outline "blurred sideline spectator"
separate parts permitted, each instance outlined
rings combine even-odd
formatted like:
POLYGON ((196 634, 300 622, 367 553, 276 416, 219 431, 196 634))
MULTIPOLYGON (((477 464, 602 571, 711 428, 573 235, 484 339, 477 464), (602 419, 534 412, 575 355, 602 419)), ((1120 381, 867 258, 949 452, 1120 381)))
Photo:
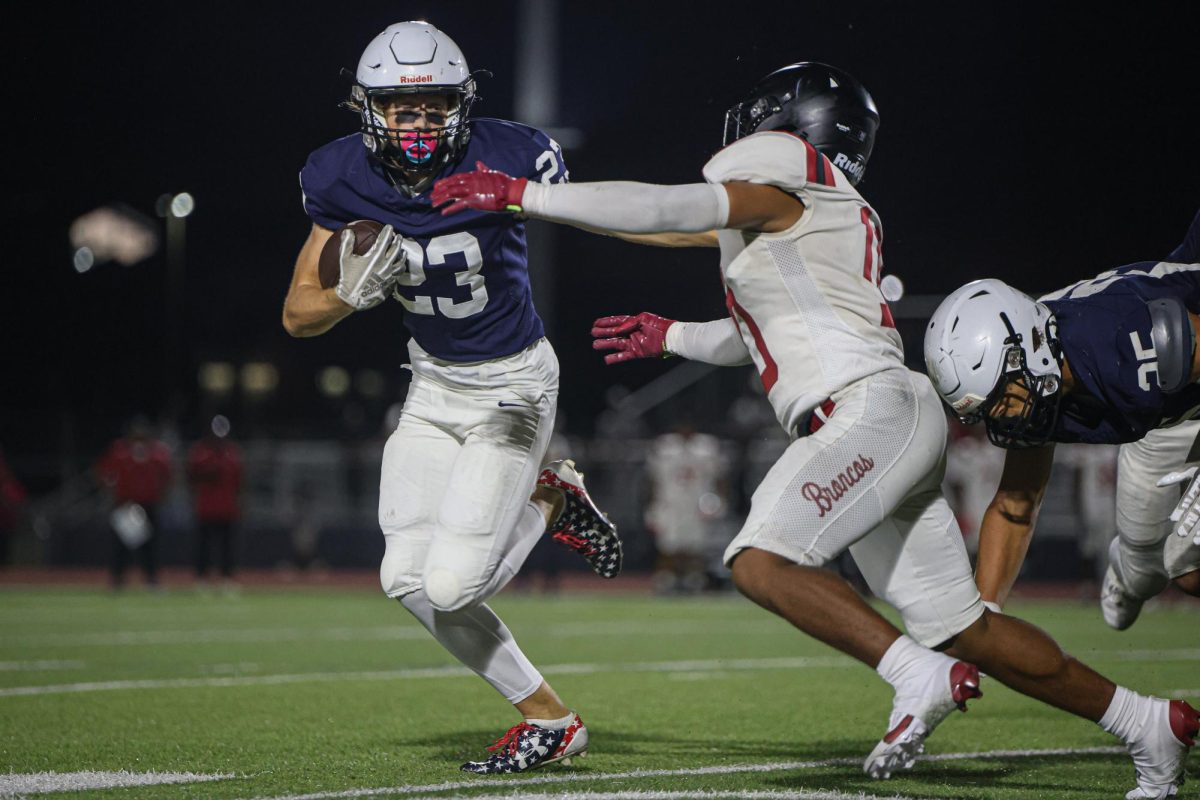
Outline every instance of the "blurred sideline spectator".
POLYGON ((94 468, 96 476, 111 492, 114 505, 109 517, 112 538, 111 577, 113 589, 121 589, 124 583, 124 574, 131 554, 136 553, 143 567, 148 585, 157 585, 156 536, 156 517, 159 504, 168 490, 171 476, 171 453, 166 444, 154 437, 148 420, 136 416, 129 426, 127 435, 114 441, 94 468))
POLYGON ((27 497, 26 490, 9 467, 0 451, 0 568, 7 566, 10 561, 10 545, 23 515, 27 497))
POLYGON ((194 565, 197 581, 204 582, 207 577, 212 549, 217 551, 220 574, 228 586, 233 581, 235 566, 234 528, 240 516, 240 498, 243 476, 242 456, 239 447, 228 439, 231 424, 223 415, 215 416, 206 435, 191 447, 187 460, 187 475, 192 494, 196 526, 194 565))
POLYGON ((1115 445, 1060 444, 1056 448, 1056 465, 1065 465, 1074 469, 1076 473, 1074 499, 1078 512, 1079 536, 1078 540, 1080 563, 1079 578, 1092 585, 1087 590, 1089 594, 1096 594, 1106 568, 1109 542, 1117 535, 1116 518, 1116 478, 1119 447, 1115 445))
POLYGON ((1003 470, 1005 451, 992 445, 988 439, 983 425, 968 426, 951 417, 949 421, 949 438, 947 449, 944 491, 958 521, 968 553, 974 560, 979 548, 979 525, 985 511, 993 498, 1003 470))
POLYGON ((646 457, 646 470, 652 492, 645 514, 645 526, 653 534, 657 555, 654 579, 657 592, 698 592, 707 586, 706 566, 712 538, 710 534, 711 522, 724 514, 727 504, 723 478, 726 471, 718 439, 711 435, 697 432, 689 423, 681 423, 671 432, 655 438, 646 457))

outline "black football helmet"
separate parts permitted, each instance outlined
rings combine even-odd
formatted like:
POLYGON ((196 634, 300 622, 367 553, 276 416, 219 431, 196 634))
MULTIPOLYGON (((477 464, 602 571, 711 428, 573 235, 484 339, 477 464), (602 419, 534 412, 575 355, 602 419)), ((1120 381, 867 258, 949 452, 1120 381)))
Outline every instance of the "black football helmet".
POLYGON ((819 62, 800 62, 779 69, 762 79, 744 100, 731 107, 726 114, 723 144, 727 145, 754 132, 766 130, 785 130, 803 137, 845 174, 853 186, 862 180, 879 123, 879 115, 872 97, 860 82, 840 69, 819 62))

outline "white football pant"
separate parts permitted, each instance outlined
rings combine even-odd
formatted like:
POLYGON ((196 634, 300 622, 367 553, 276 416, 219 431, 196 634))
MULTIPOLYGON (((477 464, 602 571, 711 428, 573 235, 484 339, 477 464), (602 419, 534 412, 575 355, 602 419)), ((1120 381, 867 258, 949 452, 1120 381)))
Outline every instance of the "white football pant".
POLYGON ((1181 470, 1188 464, 1200 462, 1200 422, 1188 422, 1173 427, 1151 430, 1142 440, 1122 445, 1118 457, 1116 518, 1120 555, 1120 576, 1127 590, 1136 597, 1149 600, 1163 590, 1168 580, 1200 568, 1200 549, 1188 539, 1174 535, 1169 517, 1180 499, 1183 486, 1157 487, 1156 482, 1169 472, 1181 470))
POLYGON ((956 636, 984 613, 960 530, 941 490, 947 427, 941 402, 926 376, 903 369, 892 369, 854 383, 831 396, 836 405, 828 421, 815 433, 793 441, 756 490, 747 522, 725 552, 726 564, 744 548, 752 547, 775 553, 803 565, 822 566, 849 549, 873 592, 900 611, 910 637, 930 647, 956 636))
POLYGON ((409 344, 414 377, 396 430, 386 444, 382 462, 379 520, 387 544, 381 567, 381 584, 388 597, 401 597, 422 587, 435 609, 446 611, 481 603, 501 588, 515 573, 545 529, 543 515, 530 501, 554 425, 559 369, 553 350, 544 338, 522 352, 493 361, 458 364, 433 359, 413 343, 409 344))

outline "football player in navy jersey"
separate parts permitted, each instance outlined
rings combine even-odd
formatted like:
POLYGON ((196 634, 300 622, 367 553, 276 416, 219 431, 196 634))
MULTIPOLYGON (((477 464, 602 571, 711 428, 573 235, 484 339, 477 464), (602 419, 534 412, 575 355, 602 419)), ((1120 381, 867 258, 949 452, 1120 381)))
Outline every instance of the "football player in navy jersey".
POLYGON ((568 709, 516 644, 509 630, 485 602, 511 579, 544 532, 585 556, 596 573, 612 578, 621 567, 621 546, 614 527, 591 501, 571 460, 542 465, 555 420, 559 366, 530 297, 524 221, 476 212, 448 220, 431 207, 428 191, 435 178, 488 163, 546 184, 565 182, 568 176, 559 146, 543 132, 511 121, 469 118, 476 83, 459 48, 445 33, 422 21, 390 25, 368 45, 359 62, 349 106, 361 116, 361 131, 314 150, 300 174, 304 208, 314 224, 297 260, 283 312, 283 325, 292 336, 318 336, 352 313, 379 305, 392 293, 402 306, 413 378, 400 420, 384 449, 378 517, 386 542, 380 577, 385 594, 398 600, 450 653, 499 691, 523 715, 483 760, 462 765, 465 771, 484 774, 517 772, 587 753, 588 733, 576 712, 568 709), (385 224, 366 253, 354 253, 354 234, 346 230, 339 241, 340 279, 335 288, 321 288, 318 265, 323 247, 342 225, 361 218, 385 224))
POLYGON ((864 771, 880 779, 913 765, 930 731, 966 700, 978 696, 978 666, 1016 690, 1096 722, 1125 742, 1135 764, 1137 786, 1127 798, 1162 798, 1174 793, 1200 716, 1184 702, 1141 696, 1117 686, 1067 654, 1040 629, 983 607, 957 524, 941 492, 946 434, 945 413, 929 379, 904 367, 901 341, 879 289, 882 229, 877 216, 857 190, 872 149, 879 116, 867 89, 840 68, 803 61, 769 74, 726 115, 726 146, 703 167, 703 182, 669 186, 614 181, 550 186, 483 167, 438 179, 432 197, 449 218, 481 211, 524 214, 657 244, 717 246, 729 317, 704 323, 675 322, 649 313, 601 318, 592 330, 609 363, 674 354, 719 365, 754 363, 790 444, 755 492, 747 520, 724 554, 736 586, 745 596, 822 641, 872 667, 896 689, 888 732, 864 762, 864 771), (898 609, 909 634, 905 636, 824 565, 849 549, 874 592, 898 609))
POLYGON ((981 522, 977 579, 983 599, 999 608, 1008 596, 1025 555, 1049 477, 1055 442, 1120 443, 1117 488, 1117 537, 1112 541, 1101 601, 1105 622, 1121 631, 1134 623, 1145 600, 1157 595, 1171 579, 1187 593, 1200 596, 1200 543, 1196 534, 1200 485, 1195 480, 1181 500, 1178 485, 1195 477, 1200 450, 1200 414, 1200 213, 1196 214, 1184 242, 1163 261, 1138 262, 1113 269, 1035 300, 997 280, 974 281, 948 295, 931 319, 925 338, 925 357, 930 375, 943 398, 964 422, 983 422, 993 443, 1009 449, 999 487, 981 522))

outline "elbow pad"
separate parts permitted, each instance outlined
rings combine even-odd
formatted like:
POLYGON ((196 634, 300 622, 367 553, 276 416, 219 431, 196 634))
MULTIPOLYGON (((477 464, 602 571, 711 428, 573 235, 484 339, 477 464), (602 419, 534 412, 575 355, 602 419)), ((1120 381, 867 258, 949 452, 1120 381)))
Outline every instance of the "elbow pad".
POLYGON ((1170 394, 1180 391, 1190 383, 1194 356, 1195 336, 1187 309, 1177 297, 1164 297, 1147 303, 1152 325, 1151 338, 1156 357, 1158 381, 1162 392, 1170 394))

